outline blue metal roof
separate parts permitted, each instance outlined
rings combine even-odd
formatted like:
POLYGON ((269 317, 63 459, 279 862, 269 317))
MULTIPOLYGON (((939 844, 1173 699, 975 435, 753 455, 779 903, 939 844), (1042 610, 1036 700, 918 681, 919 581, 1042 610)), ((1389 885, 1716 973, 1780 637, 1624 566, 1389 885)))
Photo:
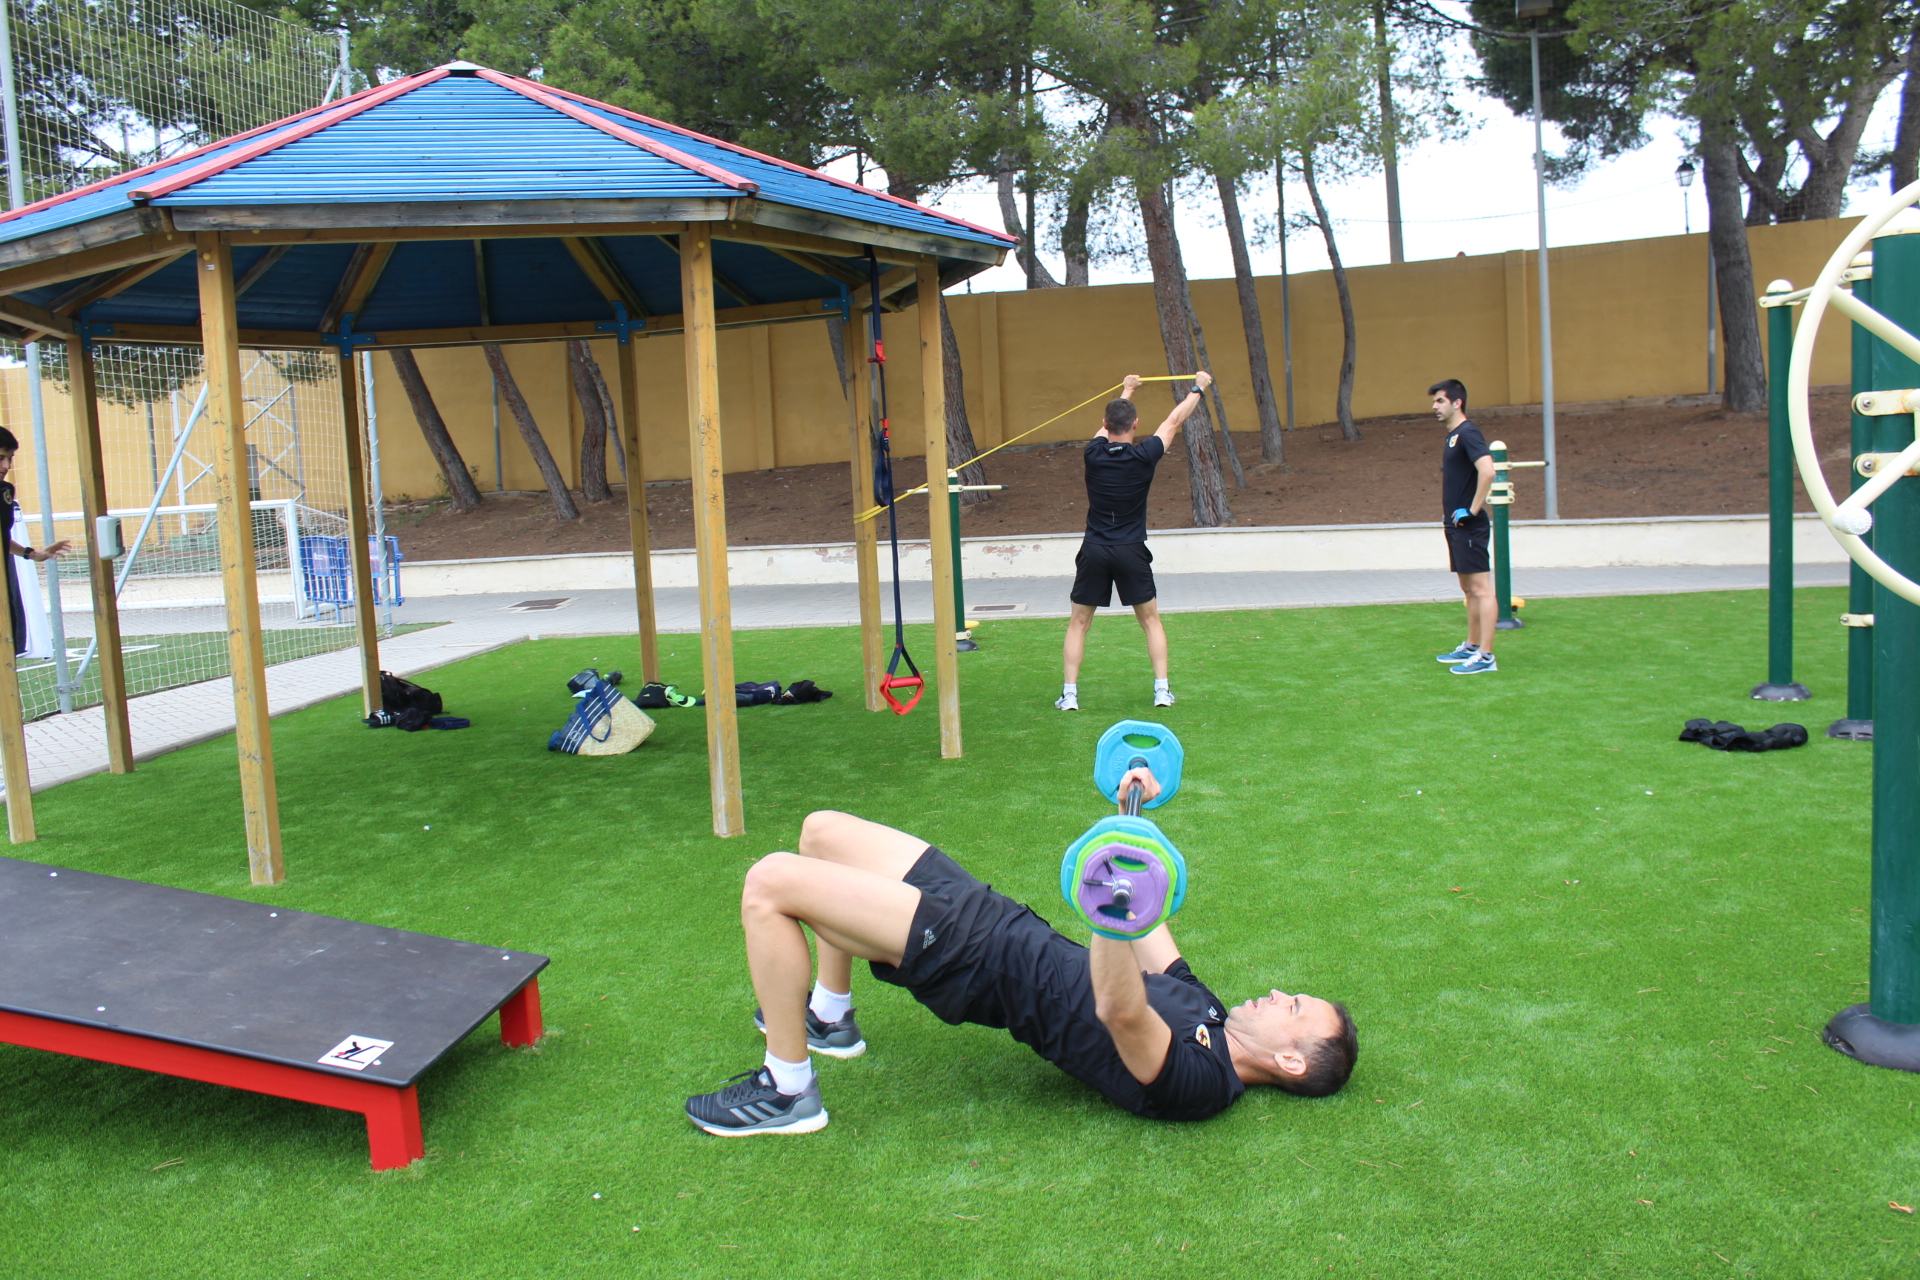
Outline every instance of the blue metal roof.
POLYGON ((903 201, 599 103, 456 63, 408 83, 389 85, 169 162, 0 217, 0 244, 146 204, 176 208, 469 200, 739 198, 757 193, 759 201, 1002 247, 1012 238, 903 201), (291 136, 291 140, 202 176, 177 190, 163 190, 166 183, 249 147, 291 136), (653 150, 567 114, 560 101, 582 115, 652 144, 653 150), (387 97, 368 108, 356 105, 370 95, 387 97), (162 187, 146 202, 134 195, 162 187))

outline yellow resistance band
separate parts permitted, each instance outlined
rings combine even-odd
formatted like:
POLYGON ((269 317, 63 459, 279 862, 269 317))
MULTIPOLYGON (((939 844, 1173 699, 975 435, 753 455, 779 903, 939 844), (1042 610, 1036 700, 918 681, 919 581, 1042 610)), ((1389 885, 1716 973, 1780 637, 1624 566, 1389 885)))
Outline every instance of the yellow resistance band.
MULTIPOLYGON (((958 465, 962 467, 970 466, 1042 429, 1119 390, 1124 386, 1124 382, 1108 388, 1008 440, 958 465)), ((853 521, 857 524, 870 520, 887 510, 886 505, 879 505, 856 515, 853 521)), ((1167 375, 1140 378, 1141 383, 1192 380, 1195 375, 1167 375)), ((896 494, 896 502, 901 498, 919 495, 928 492, 928 484, 923 484, 904 493, 896 494)))

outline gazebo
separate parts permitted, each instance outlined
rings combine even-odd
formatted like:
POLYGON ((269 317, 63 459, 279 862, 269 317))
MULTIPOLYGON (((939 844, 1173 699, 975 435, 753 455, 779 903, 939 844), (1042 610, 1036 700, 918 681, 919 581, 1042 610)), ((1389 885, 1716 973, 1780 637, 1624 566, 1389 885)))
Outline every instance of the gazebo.
MULTIPOLYGON (((350 540, 364 548, 370 529, 362 460, 363 408, 353 355, 365 350, 603 338, 617 342, 641 664, 647 680, 658 678, 634 341, 668 333, 684 336, 713 830, 724 837, 745 831, 732 656, 716 330, 818 319, 853 326, 856 312, 918 305, 932 545, 949 538, 939 291, 1000 262, 1014 239, 927 208, 543 84, 457 61, 0 217, 0 330, 25 340, 64 339, 73 373, 75 432, 89 537, 107 506, 92 358, 94 341, 203 345, 208 421, 216 437, 217 518, 250 877, 259 885, 284 880, 241 406, 240 349, 334 348, 343 392, 350 540)), ((90 577, 111 770, 134 768, 111 563, 92 556, 90 577)), ((0 648, 0 747, 12 839, 34 838, 21 710, 10 644, 0 648)), ((951 565, 935 554, 935 675, 943 757, 962 753, 951 565)), ((877 711, 881 659, 876 539, 871 522, 857 526, 867 707, 877 711)), ((380 705, 378 640, 369 557, 354 555, 356 614, 367 709, 380 705)), ((855 394, 848 397, 854 510, 866 507, 871 457, 855 394)))

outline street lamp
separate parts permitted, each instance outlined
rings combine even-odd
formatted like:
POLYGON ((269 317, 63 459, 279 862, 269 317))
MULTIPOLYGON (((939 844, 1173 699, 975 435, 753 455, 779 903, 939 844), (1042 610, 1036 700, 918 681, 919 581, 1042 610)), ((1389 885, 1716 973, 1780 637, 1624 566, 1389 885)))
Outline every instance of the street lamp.
POLYGON ((1683 223, 1686 234, 1690 235, 1690 198, 1688 193, 1696 174, 1696 168, 1690 159, 1684 157, 1674 172, 1676 180, 1683 193, 1683 223))
MULTIPOLYGON (((1716 318, 1717 302, 1716 298, 1717 282, 1716 266, 1709 233, 1707 260, 1707 395, 1715 394, 1717 329, 1716 318)), ((1675 170, 1675 177, 1683 195, 1683 215, 1686 234, 1690 235, 1690 203, 1689 190, 1696 175, 1696 167, 1690 158, 1683 158, 1675 170)))

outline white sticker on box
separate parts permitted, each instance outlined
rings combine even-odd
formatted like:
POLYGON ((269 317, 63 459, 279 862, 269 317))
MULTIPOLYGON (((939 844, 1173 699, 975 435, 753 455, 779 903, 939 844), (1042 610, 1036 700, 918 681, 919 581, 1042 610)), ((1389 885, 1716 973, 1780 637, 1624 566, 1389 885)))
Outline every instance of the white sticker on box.
POLYGON ((349 1036, 324 1055, 318 1059, 319 1064, 359 1071, 373 1065, 385 1051, 391 1048, 394 1042, 365 1036, 349 1036))

